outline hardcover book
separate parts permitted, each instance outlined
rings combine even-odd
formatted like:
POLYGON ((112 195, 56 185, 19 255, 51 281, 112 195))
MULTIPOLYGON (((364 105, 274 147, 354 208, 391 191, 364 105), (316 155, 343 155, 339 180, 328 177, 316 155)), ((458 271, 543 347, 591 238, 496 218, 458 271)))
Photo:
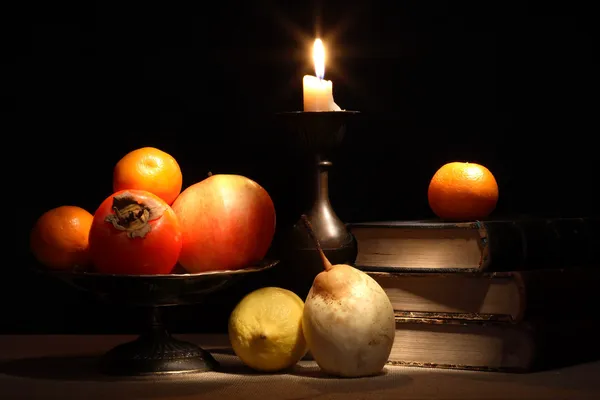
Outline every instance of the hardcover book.
POLYGON ((600 245, 599 220, 595 218, 566 218, 558 219, 473 221, 458 223, 431 221, 368 222, 347 224, 357 241, 358 251, 355 266, 363 270, 376 271, 459 272, 492 272, 579 267, 588 268, 598 267, 598 259, 595 254, 600 245))

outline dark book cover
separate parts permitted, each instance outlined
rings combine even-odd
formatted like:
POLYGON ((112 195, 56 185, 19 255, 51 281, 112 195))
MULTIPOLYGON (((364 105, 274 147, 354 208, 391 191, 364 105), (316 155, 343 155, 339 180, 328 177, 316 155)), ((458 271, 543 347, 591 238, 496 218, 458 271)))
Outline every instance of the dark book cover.
POLYGON ((574 319, 587 317, 594 314, 597 308, 594 299, 589 296, 595 291, 600 280, 600 269, 579 268, 500 272, 475 274, 417 272, 366 272, 381 285, 388 295, 396 313, 399 317, 502 321, 510 323, 519 323, 524 321, 548 318, 553 318, 558 314, 574 319))
MULTIPOLYGON (((427 268, 402 265, 378 266, 357 262, 356 267, 366 270, 392 271, 399 270, 432 271, 491 272, 578 267, 591 268, 600 266, 598 260, 595 256, 595 250, 600 247, 600 235, 598 231, 600 218, 558 218, 551 219, 488 220, 484 221, 460 222, 426 221, 397 221, 365 222, 348 224, 349 230, 357 235, 358 231, 364 228, 389 229, 446 231, 453 230, 466 230, 478 233, 481 256, 478 265, 467 265, 459 268, 440 266, 427 268)), ((361 251, 361 240, 357 237, 359 255, 361 251)), ((429 251, 426 247, 423 252, 429 251)))

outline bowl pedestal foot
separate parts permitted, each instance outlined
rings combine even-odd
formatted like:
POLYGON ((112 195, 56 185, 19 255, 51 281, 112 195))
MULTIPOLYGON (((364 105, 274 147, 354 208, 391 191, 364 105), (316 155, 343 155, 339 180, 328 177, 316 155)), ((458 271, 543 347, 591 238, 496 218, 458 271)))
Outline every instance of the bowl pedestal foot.
POLYGON ((162 322, 160 316, 160 307, 151 307, 149 327, 136 340, 119 345, 109 351, 101 358, 100 367, 101 372, 110 375, 132 376, 197 372, 210 371, 216 369, 219 365, 209 352, 192 343, 180 340, 171 336, 162 322))

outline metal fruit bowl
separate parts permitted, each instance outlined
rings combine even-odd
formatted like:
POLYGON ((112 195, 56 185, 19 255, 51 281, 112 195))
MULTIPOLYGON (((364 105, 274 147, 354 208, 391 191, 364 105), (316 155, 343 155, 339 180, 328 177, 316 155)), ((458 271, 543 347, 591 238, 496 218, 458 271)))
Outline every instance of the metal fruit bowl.
POLYGON ((279 260, 265 260, 242 269, 196 273, 178 273, 155 275, 130 275, 104 274, 85 270, 59 271, 42 271, 52 276, 80 289, 90 292, 107 302, 143 308, 150 315, 145 329, 136 340, 119 345, 105 354, 100 361, 101 372, 112 375, 141 375, 208 371, 218 367, 217 361, 205 350, 194 344, 179 340, 171 336, 162 322, 160 316, 163 307, 199 303, 205 296, 222 289, 233 282, 249 274, 265 271, 277 265, 279 260))
POLYGON ((149 275, 134 275, 104 274, 86 270, 58 271, 48 272, 52 275, 80 289, 91 292, 108 302, 136 306, 147 306, 151 307, 193 304, 200 302, 206 295, 219 290, 249 274, 263 271, 271 268, 278 264, 278 260, 263 260, 255 265, 236 270, 213 271, 198 273, 180 273, 149 275))

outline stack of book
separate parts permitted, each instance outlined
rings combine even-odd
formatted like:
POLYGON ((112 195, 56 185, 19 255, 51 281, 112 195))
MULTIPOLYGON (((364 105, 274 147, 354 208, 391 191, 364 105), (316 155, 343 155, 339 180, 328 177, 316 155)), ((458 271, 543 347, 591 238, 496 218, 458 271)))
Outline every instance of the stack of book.
POLYGON ((600 247, 599 220, 590 218, 543 220, 505 220, 459 223, 419 221, 356 223, 348 225, 357 240, 359 252, 354 266, 370 274, 386 291, 395 309, 397 325, 396 336, 389 363, 415 366, 522 372, 548 368, 597 358, 600 354, 600 347, 596 328, 600 321, 595 302, 600 285, 600 267, 596 253, 600 247))

